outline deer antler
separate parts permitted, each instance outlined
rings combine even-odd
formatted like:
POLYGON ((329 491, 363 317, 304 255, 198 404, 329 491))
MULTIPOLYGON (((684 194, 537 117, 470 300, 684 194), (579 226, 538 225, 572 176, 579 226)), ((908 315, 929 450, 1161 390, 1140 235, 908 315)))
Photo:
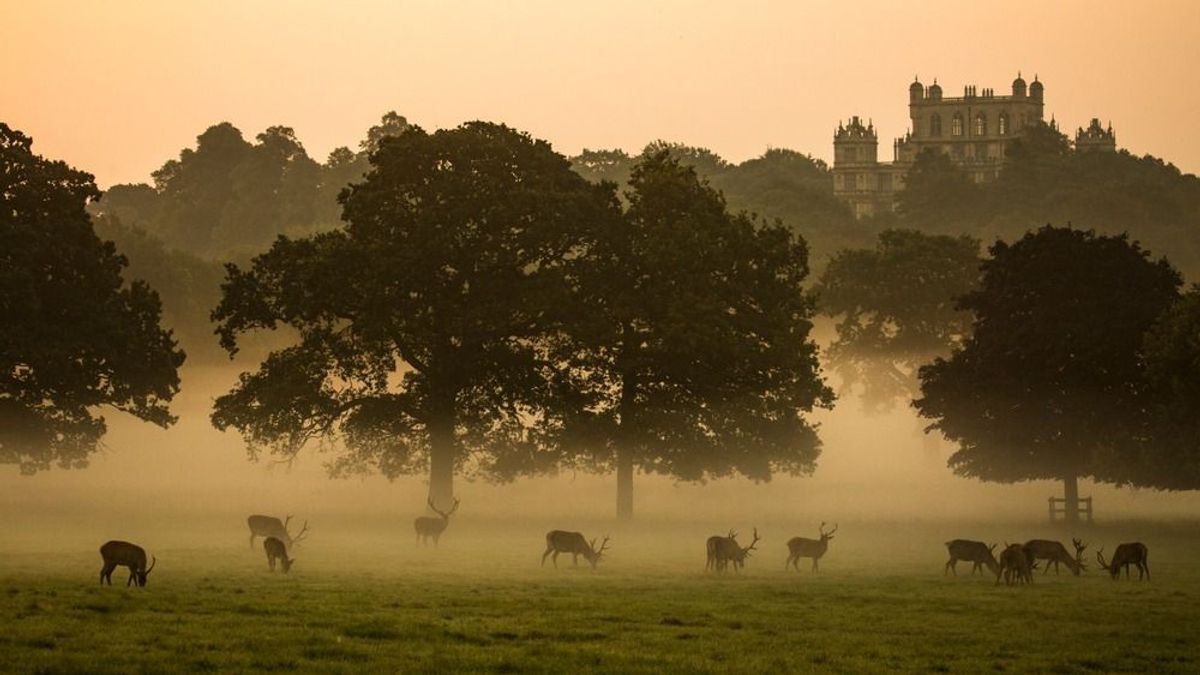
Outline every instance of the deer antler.
POLYGON ((610 538, 609 535, 605 535, 601 543, 600 549, 596 550, 594 547, 594 539, 593 542, 593 549, 597 557, 598 557, 607 549, 610 538))
POLYGON ((1109 566, 1104 559, 1102 554, 1103 552, 1103 547, 1099 547, 1101 548, 1097 552, 1097 558, 1098 562, 1102 569, 1109 569, 1109 566))
POLYGON ((737 534, 734 529, 731 528, 728 533, 727 538, 732 540, 736 538, 737 534))
POLYGON ((286 515, 283 523, 285 532, 287 528, 289 523, 293 516, 291 515, 286 515))
POLYGON ((152 555, 152 563, 150 567, 143 573, 147 575, 153 570, 155 565, 156 565, 156 557, 152 555))
POLYGON ((309 529, 307 519, 303 525, 299 533, 294 537, 290 537, 291 541, 293 544, 298 542, 305 537, 308 530, 309 529))
POLYGON ((756 526, 753 530, 753 539, 750 545, 742 550, 749 552, 755 548, 757 542, 760 538, 757 532, 756 526))
POLYGON ((838 524, 835 523, 834 528, 828 532, 823 534, 826 537, 830 537, 836 532, 838 528, 838 524))

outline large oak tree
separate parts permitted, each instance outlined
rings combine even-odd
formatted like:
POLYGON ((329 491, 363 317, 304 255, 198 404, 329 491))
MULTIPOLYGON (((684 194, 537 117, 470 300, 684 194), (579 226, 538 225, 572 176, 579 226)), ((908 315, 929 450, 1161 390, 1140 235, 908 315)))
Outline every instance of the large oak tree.
POLYGON ((806 244, 782 225, 762 223, 728 211, 724 199, 666 148, 647 154, 632 170, 624 216, 596 234, 590 248, 571 265, 582 311, 565 326, 572 384, 565 389, 583 403, 584 413, 575 426, 585 459, 617 473, 617 515, 632 517, 634 469, 690 480, 738 474, 765 481, 775 472, 811 473, 819 452, 819 439, 803 414, 831 402, 832 395, 820 378, 815 346, 809 338, 814 303, 800 287, 808 272, 806 244))
POLYGON ((549 367, 542 339, 568 307, 562 271, 566 260, 581 248, 584 235, 617 212, 612 186, 591 184, 570 169, 569 162, 544 143, 500 125, 476 122, 430 134, 414 126, 378 143, 367 178, 342 193, 344 228, 298 240, 281 238, 246 270, 230 265, 223 300, 214 314, 225 347, 235 351, 238 336, 247 330, 288 326, 299 335, 295 345, 271 353, 256 372, 244 374, 235 388, 215 402, 214 425, 239 429, 255 453, 265 447, 288 458, 311 439, 342 440, 345 448, 333 465, 335 472, 374 468, 389 476, 428 471, 431 497, 440 505, 450 501, 455 470, 467 465, 504 474, 530 469, 543 449, 551 464, 555 398, 548 395, 549 367))
POLYGON ((957 474, 1000 482, 1048 479, 1064 481, 1069 520, 1077 519, 1078 478, 1119 484, 1154 485, 1137 467, 1148 447, 1137 438, 1146 425, 1150 399, 1141 352, 1145 334, 1177 297, 1182 278, 1164 259, 1155 260, 1124 236, 1099 236, 1090 232, 1047 226, 1011 244, 997 241, 983 263, 981 287, 963 298, 961 307, 975 313, 972 334, 954 354, 920 370, 922 397, 914 402, 921 415, 960 447, 948 461, 957 474))
POLYGON ((27 474, 56 464, 63 467, 84 467, 106 431, 106 419, 97 411, 106 406, 164 427, 174 422, 167 405, 180 388, 177 370, 184 358, 170 332, 160 326, 160 303, 157 294, 141 281, 126 282, 122 275, 127 263, 112 243, 98 238, 84 206, 100 195, 91 175, 32 153, 32 139, 0 122, 0 463, 17 464, 27 474))

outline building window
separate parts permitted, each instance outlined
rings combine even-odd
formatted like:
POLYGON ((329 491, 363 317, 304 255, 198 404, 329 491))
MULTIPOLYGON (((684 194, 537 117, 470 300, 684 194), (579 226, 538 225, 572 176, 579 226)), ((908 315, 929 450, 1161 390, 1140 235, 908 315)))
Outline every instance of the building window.
POLYGON ((1009 121, 1008 117, 1006 113, 1001 113, 998 120, 998 131, 999 135, 1003 136, 1008 135, 1008 131, 1009 121))
POLYGON ((942 134, 942 125, 940 115, 935 113, 930 117, 929 128, 930 136, 935 137, 940 137, 942 134))
POLYGON ((955 113, 952 119, 951 135, 957 137, 962 136, 964 130, 963 119, 960 113, 955 113))
POLYGON ((975 118, 974 129, 974 136, 983 136, 987 135, 987 121, 986 117, 983 113, 979 113, 975 118))

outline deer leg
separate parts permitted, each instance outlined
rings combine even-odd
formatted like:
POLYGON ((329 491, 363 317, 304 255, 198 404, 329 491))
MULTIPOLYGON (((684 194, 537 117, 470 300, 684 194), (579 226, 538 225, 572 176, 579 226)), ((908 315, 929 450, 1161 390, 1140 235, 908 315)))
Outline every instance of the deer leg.
POLYGON ((250 549, 253 550, 254 548, 255 539, 256 535, 252 532, 250 536, 249 542, 250 544, 250 549))
POLYGON ((544 563, 546 559, 553 550, 553 547, 548 547, 544 553, 541 559, 541 566, 544 567, 544 563))
POLYGON ((435 548, 437 548, 439 539, 440 538, 440 534, 437 534, 433 535, 433 541, 435 548))
POLYGON ((793 560, 793 556, 789 555, 786 561, 785 562, 785 572, 791 565, 793 560))
POLYGON ((578 562, 578 555, 577 553, 573 553, 573 567, 577 567, 578 565, 577 560, 578 562))
POLYGON ((555 550, 552 556, 552 562, 554 567, 557 568, 557 558, 559 555, 559 551, 555 550))
POLYGON ((1149 581, 1150 579, 1150 571, 1148 565, 1148 560, 1143 560, 1142 565, 1146 576, 1146 580, 1149 581))

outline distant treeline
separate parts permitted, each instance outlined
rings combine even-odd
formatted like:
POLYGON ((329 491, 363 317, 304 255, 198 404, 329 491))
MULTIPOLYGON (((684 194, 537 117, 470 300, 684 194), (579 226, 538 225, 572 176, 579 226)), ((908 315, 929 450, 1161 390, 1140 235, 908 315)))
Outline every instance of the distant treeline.
MULTIPOLYGON (((1191 279, 1200 274, 1200 180, 1157 158, 1118 153, 1075 152, 1064 135, 1044 125, 1017 141, 998 182, 976 185, 944 155, 930 152, 917 159, 899 203, 899 212, 860 221, 833 194, 832 171, 823 161, 793 150, 769 149, 761 156, 735 165, 706 148, 656 141, 635 156, 621 150, 585 150, 570 160, 575 171, 592 181, 609 180, 626 190, 631 168, 643 157, 662 149, 689 165, 724 195, 731 211, 747 211, 784 224, 805 238, 814 270, 820 272, 839 251, 871 248, 882 231, 906 228, 934 234, 967 235, 986 244, 999 238, 1010 239, 1050 222, 1109 233, 1127 232, 1155 254, 1164 254, 1191 279)), ((354 149, 339 146, 321 163, 311 158, 290 127, 272 126, 249 141, 230 123, 215 124, 153 174, 153 184, 113 185, 91 209, 103 236, 113 239, 130 259, 133 274, 151 281, 162 295, 165 315, 195 362, 217 354, 208 314, 217 299, 225 261, 246 263, 280 235, 296 237, 336 228, 342 219, 338 195, 348 184, 360 181, 369 167, 368 158, 384 138, 400 134, 411 126, 404 117, 389 111, 354 149)))

